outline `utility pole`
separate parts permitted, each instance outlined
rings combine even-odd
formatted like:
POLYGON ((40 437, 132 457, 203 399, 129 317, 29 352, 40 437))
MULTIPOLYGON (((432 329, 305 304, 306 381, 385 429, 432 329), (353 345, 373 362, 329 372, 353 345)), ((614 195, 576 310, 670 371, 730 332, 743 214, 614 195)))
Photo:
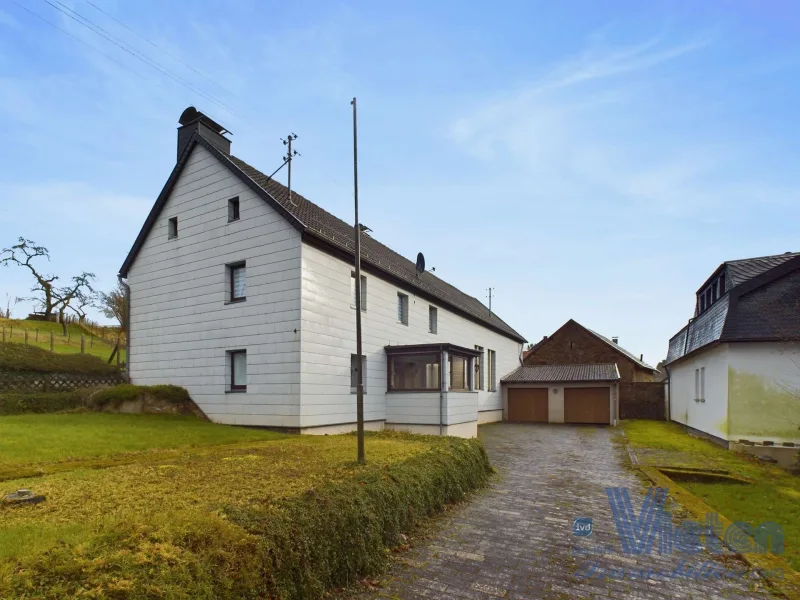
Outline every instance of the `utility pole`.
POLYGON ((488 307, 491 315, 492 311, 492 300, 493 292, 494 288, 490 287, 489 289, 488 287, 488 298, 489 300, 488 307))
POLYGON ((358 179, 357 156, 357 113, 356 98, 354 97, 351 103, 353 110, 353 139, 354 161, 354 196, 355 218, 354 226, 355 244, 355 263, 356 327, 357 383, 357 460, 359 464, 365 464, 364 435, 364 415, 363 378, 362 337, 361 312, 361 280, 360 234, 361 230, 358 209, 358 179))
POLYGON ((292 149, 292 142, 297 139, 298 135, 291 133, 286 139, 282 141, 284 145, 288 146, 287 154, 285 158, 288 168, 288 199, 290 204, 294 205, 292 198, 291 175, 292 177, 292 163, 293 157, 300 155, 297 151, 292 149))

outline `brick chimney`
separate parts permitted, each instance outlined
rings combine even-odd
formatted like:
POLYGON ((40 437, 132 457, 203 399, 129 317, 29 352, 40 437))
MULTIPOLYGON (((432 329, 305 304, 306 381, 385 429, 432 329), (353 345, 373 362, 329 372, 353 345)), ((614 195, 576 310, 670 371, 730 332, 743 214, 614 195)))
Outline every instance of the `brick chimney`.
POLYGON ((207 141, 224 153, 230 154, 231 142, 224 134, 232 134, 228 130, 203 113, 191 106, 184 110, 179 119, 180 126, 178 132, 177 157, 179 159, 194 133, 197 132, 207 141))
POLYGON ((616 336, 615 336, 611 338, 611 339, 614 344, 618 344, 619 338, 616 336))

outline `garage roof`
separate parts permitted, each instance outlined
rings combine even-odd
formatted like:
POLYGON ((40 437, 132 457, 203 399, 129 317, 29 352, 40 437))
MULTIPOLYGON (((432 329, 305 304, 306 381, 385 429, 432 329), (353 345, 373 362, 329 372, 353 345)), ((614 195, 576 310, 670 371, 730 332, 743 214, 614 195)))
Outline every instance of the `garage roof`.
POLYGON ((618 381, 620 377, 616 364, 580 364, 558 365, 543 365, 521 366, 511 373, 502 378, 501 382, 506 383, 572 382, 611 381, 618 381))

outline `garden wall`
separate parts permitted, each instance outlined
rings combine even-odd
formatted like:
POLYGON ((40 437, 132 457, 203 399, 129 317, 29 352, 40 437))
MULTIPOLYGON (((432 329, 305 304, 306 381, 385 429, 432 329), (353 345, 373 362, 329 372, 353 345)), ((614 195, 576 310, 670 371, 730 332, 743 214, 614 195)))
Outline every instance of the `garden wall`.
POLYGON ((663 382, 619 382, 619 406, 621 419, 633 419, 666 420, 665 397, 665 386, 663 382))

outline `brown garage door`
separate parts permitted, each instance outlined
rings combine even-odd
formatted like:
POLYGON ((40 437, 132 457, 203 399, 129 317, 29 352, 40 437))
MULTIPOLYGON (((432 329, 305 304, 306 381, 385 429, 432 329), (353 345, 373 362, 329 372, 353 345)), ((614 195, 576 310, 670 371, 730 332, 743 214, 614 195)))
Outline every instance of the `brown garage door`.
POLYGON ((564 414, 566 423, 610 424, 610 399, 608 387, 587 387, 585 388, 564 388, 564 414))
POLYGON ((510 388, 508 391, 508 420, 511 422, 548 422, 548 388, 510 388))

